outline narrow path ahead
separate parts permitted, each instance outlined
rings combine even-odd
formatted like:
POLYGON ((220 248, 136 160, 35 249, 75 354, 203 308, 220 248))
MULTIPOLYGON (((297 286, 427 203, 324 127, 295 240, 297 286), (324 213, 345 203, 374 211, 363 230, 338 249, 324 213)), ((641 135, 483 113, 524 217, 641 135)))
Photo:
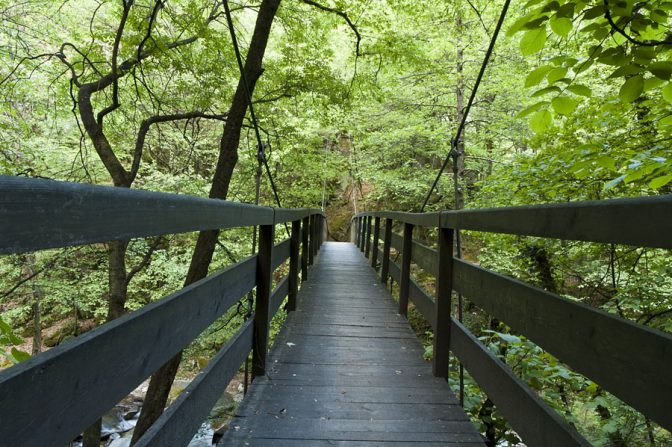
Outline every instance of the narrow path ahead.
POLYGON ((431 375, 431 364, 422 360, 423 349, 405 319, 397 314, 396 305, 360 252, 353 244, 330 242, 324 244, 298 297, 298 310, 290 314, 269 355, 267 376, 256 378, 219 446, 271 446, 275 447, 306 446, 387 446, 418 445, 426 447, 451 445, 482 446, 482 439, 457 403, 446 382, 431 375))

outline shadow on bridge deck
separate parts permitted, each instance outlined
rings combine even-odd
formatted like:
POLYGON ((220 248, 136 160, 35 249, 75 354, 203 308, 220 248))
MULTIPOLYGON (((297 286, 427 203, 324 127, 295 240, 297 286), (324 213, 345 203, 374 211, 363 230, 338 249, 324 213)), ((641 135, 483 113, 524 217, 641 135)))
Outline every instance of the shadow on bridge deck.
POLYGON ((310 280, 304 284, 298 296, 298 310, 290 314, 268 357, 267 376, 256 378, 219 446, 308 446, 337 445, 342 446, 421 445, 426 447, 452 445, 474 446, 483 444, 482 439, 461 408, 444 380, 432 377, 430 364, 422 359, 423 349, 405 319, 397 314, 396 305, 358 249, 351 243, 328 242, 324 244, 311 271, 310 280))

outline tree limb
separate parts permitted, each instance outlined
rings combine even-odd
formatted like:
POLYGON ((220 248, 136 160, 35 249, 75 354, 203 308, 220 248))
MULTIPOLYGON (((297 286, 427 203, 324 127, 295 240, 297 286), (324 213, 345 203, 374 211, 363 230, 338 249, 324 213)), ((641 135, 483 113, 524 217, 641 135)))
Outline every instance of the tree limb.
POLYGON ((323 11, 333 13, 343 18, 356 36, 356 55, 358 58, 361 54, 360 51, 361 35, 356 25, 352 22, 347 13, 334 8, 328 7, 320 4, 312 0, 300 0, 306 4, 312 6, 323 11))
POLYGON ((134 276, 148 266, 151 262, 151 258, 154 252, 163 241, 163 237, 158 237, 153 242, 148 250, 144 255, 140 263, 133 267, 128 273, 126 277, 126 285, 128 286, 132 280, 134 276))
POLYGON ((653 40, 649 41, 641 41, 634 38, 625 32, 625 30, 617 25, 613 19, 611 15, 609 2, 608 0, 604 0, 605 10, 604 16, 612 28, 614 30, 620 34, 632 43, 637 45, 644 46, 672 45, 672 41, 657 41, 653 40))
MULTIPOLYGON (((134 0, 122 0, 123 8, 122 14, 113 45, 112 54, 112 68, 111 72, 116 74, 117 70, 119 49, 125 26, 134 0)), ((104 117, 115 110, 120 106, 118 95, 118 77, 115 76, 113 82, 112 104, 111 104, 98 113, 97 118, 98 123, 102 126, 102 122, 104 117)))
POLYGON ((190 111, 192 112, 170 114, 166 115, 156 115, 142 121, 138 132, 131 169, 129 176, 132 183, 138 173, 146 136, 152 124, 183 120, 188 120, 197 118, 210 119, 222 121, 226 121, 226 115, 222 114, 210 114, 200 111, 190 111))

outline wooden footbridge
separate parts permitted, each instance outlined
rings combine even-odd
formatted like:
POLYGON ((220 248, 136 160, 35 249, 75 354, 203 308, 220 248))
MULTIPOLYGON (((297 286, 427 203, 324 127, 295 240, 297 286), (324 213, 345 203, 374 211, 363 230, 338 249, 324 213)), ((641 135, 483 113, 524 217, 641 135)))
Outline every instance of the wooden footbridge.
POLYGON ((150 446, 186 446, 234 374, 251 353, 254 382, 219 445, 278 446, 480 445, 484 442, 455 399, 446 382, 452 355, 460 361, 527 445, 534 446, 590 445, 451 314, 453 291, 462 294, 483 309, 668 430, 672 429, 672 380, 672 336, 575 302, 454 257, 455 230, 468 230, 672 249, 672 196, 440 213, 361 213, 353 221, 355 244, 325 242, 325 217, 315 209, 278 209, 177 195, 39 180, 0 177, 0 253, 11 254, 57 247, 184 232, 259 225, 259 253, 145 307, 10 368, 0 373, 0 446, 66 445, 251 291, 255 291, 254 314, 135 445, 150 446), (434 358, 431 364, 422 360, 422 349, 404 317, 411 302, 434 329, 434 358), (290 316, 268 352, 269 321, 285 301, 290 316), (412 277, 412 265, 436 277, 436 295, 430 297, 412 277), (414 227, 435 228, 439 235, 436 249, 413 240, 414 227), (275 225, 291 224, 290 238, 276 241, 275 225), (391 277, 399 284, 399 302, 393 301, 385 286, 391 277), (274 270, 289 260, 289 274, 274 282, 274 270))

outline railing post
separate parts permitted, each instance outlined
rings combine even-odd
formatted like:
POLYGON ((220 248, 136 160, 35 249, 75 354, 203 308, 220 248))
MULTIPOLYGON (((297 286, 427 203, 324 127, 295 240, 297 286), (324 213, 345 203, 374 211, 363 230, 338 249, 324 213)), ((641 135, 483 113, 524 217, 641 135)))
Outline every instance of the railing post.
POLYGON ((292 227, 290 245, 290 267, 288 279, 288 296, 287 311, 296 311, 296 301, 298 289, 300 254, 301 220, 292 221, 292 227))
POLYGON ((372 220, 372 216, 368 216, 367 219, 366 231, 365 252, 365 257, 369 258, 371 251, 370 253, 371 245, 371 240, 372 220))
POLYGON ((308 265, 312 265, 314 261, 314 239, 315 215, 311 213, 309 220, 309 233, 308 256, 308 265))
POLYGON ((317 229, 319 225, 319 215, 315 214, 314 216, 313 214, 313 224, 311 236, 312 238, 312 242, 311 244, 313 257, 317 255, 318 249, 318 233, 317 229))
POLYGON ((381 283, 387 284, 389 273, 390 252, 391 246, 392 224, 392 219, 386 217, 385 222, 385 228, 383 250, 382 264, 381 269, 381 283))
POLYGON ((265 375, 266 361, 269 331, 269 312, 270 298, 272 287, 272 252, 274 241, 274 225, 263 225, 259 227, 259 250, 257 255, 256 292, 254 320, 253 363, 252 373, 253 377, 265 375))
POLYGON ((451 303, 453 284, 453 247, 454 229, 439 228, 438 256, 439 260, 436 293, 436 321, 433 345, 433 363, 432 367, 434 376, 439 377, 447 378, 449 373, 450 334, 451 320, 451 303))
POLYGON ((320 237, 321 241, 321 245, 322 244, 328 241, 328 224, 326 215, 322 217, 321 233, 320 237))
POLYGON ((363 238, 362 230, 363 228, 363 216, 362 218, 361 216, 357 218, 357 236, 358 234, 357 242, 357 246, 358 248, 362 246, 363 238))
POLYGON ((399 309, 399 315, 407 316, 410 285, 410 270, 412 250, 412 243, 413 225, 405 222, 404 226, 402 254, 402 260, 400 284, 399 309))
POLYGON ((363 216, 362 218, 361 227, 361 235, 360 251, 363 253, 365 250, 366 232, 366 228, 367 216, 363 216))
POLYGON ((376 216, 374 220, 374 224, 373 237, 372 247, 371 264, 374 269, 377 269, 378 249, 379 244, 380 228, 380 217, 376 216))
POLYGON ((308 281, 308 253, 309 249, 308 245, 309 241, 309 217, 307 216, 303 218, 302 227, 302 242, 301 265, 301 278, 302 282, 308 281))

